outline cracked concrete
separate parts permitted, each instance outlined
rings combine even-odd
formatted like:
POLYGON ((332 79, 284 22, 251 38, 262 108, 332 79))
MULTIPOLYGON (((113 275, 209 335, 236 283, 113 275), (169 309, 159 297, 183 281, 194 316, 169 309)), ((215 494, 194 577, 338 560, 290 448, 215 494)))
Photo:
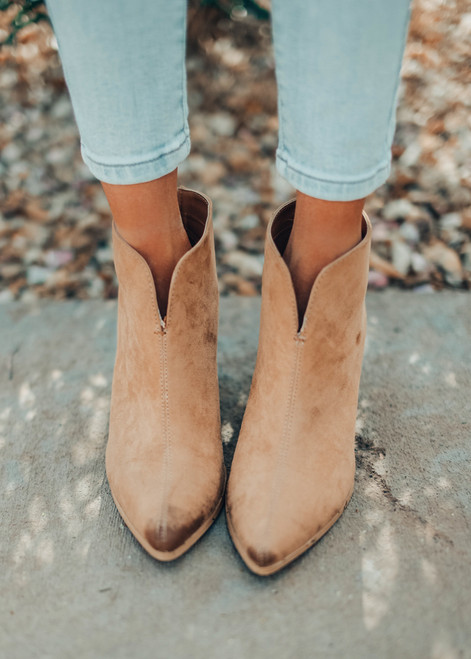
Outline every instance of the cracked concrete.
MULTIPOLYGON (((0 306, 0 468, 2 533, 0 539, 0 656, 9 658, 128 657, 302 657, 383 657, 451 659, 471 656, 471 545, 470 540, 471 482, 469 476, 471 425, 471 307, 469 294, 448 292, 432 295, 390 291, 368 295, 368 333, 357 420, 357 470, 355 494, 341 519, 315 547, 279 575, 263 579, 248 573, 229 540, 223 514, 198 545, 175 563, 162 565, 150 558, 132 538, 113 506, 104 472, 104 453, 115 342, 115 302, 47 302, 36 306, 12 304, 0 306)), ((230 298, 221 300, 220 367, 223 441, 228 464, 231 460, 249 388, 256 351, 259 299, 230 298)))

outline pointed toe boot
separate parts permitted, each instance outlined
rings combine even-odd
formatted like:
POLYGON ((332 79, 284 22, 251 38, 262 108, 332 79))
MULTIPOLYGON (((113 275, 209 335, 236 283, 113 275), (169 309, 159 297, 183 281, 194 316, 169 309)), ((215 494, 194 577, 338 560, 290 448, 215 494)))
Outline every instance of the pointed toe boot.
POLYGON ((113 498, 125 523, 142 546, 155 558, 166 562, 182 555, 208 529, 221 508, 225 484, 225 474, 220 433, 220 418, 217 367, 218 296, 211 209, 211 202, 205 195, 180 187, 178 192, 181 216, 192 246, 179 261, 172 275, 166 318, 161 317, 151 271, 145 259, 125 241, 113 223, 113 251, 119 284, 118 307, 118 338, 111 397, 109 436, 106 453, 106 470, 113 498))
POLYGON ((356 246, 326 266, 315 280, 300 329, 295 295, 290 274, 282 256, 291 231, 296 201, 292 200, 277 210, 267 228, 263 277, 260 334, 255 371, 230 474, 226 496, 226 511, 229 530, 236 547, 248 567, 257 574, 268 575, 280 570, 319 540, 341 515, 353 492, 355 466, 354 445, 357 402, 366 328, 365 299, 372 227, 365 212, 362 218, 362 239, 356 246))

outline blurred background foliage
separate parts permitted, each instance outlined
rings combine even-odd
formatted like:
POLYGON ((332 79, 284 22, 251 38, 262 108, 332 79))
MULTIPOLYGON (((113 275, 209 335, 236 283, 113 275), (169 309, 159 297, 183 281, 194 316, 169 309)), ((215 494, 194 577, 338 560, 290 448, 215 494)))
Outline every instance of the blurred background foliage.
MULTIPOLYGON (((29 25, 49 20, 43 0, 0 0, 0 11, 10 13, 9 32, 6 37, 0 41, 0 46, 15 44, 18 32, 23 28, 29 25)), ((218 14, 222 13, 232 20, 240 20, 252 16, 257 19, 264 20, 269 19, 269 0, 189 0, 190 11, 202 7, 208 10, 215 10, 218 14)), ((197 31, 189 29, 189 40, 197 31)), ((198 24, 196 16, 192 16, 198 24)))
POLYGON ((48 19, 44 4, 42 0, 24 0, 21 2, 15 2, 12 0, 0 0, 0 11, 6 12, 10 13, 9 32, 5 38, 0 42, 0 46, 7 45, 14 45, 18 32, 23 28, 29 25, 43 21, 48 19))

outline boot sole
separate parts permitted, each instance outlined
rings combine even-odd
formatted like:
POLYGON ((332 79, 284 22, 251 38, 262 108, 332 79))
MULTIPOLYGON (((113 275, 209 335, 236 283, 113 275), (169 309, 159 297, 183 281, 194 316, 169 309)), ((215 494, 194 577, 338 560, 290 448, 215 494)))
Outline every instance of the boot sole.
POLYGON ((119 513, 129 530, 142 547, 154 558, 162 562, 170 562, 180 557, 196 543, 212 525, 217 518, 223 505, 225 489, 227 478, 227 474, 225 469, 224 484, 221 497, 210 515, 201 526, 178 547, 174 550, 166 552, 156 550, 134 527, 127 517, 110 489, 114 502, 119 513))
POLYGON ((313 546, 320 540, 342 515, 349 503, 353 494, 354 486, 352 486, 351 490, 344 504, 340 510, 325 526, 306 542, 298 548, 279 561, 265 567, 260 566, 250 558, 238 539, 231 522, 231 520, 226 507, 226 518, 229 531, 232 540, 236 548, 244 562, 251 571, 260 576, 269 576, 281 570, 313 546))

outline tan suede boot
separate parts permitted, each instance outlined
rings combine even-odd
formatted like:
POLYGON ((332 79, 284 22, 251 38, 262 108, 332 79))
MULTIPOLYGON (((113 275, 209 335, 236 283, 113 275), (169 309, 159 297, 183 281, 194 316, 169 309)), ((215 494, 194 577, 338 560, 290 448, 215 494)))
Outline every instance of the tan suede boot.
POLYGON ((248 402, 232 466, 226 497, 226 510, 229 529, 236 547, 249 568, 259 575, 272 574, 292 561, 316 542, 339 518, 352 495, 355 469, 354 446, 357 401, 366 327, 365 299, 372 226, 363 212, 362 240, 352 249, 325 267, 316 278, 300 331, 295 295, 289 270, 282 257, 291 230, 295 207, 295 199, 278 208, 267 229, 262 290, 262 306, 258 354, 248 402))
POLYGON ((146 260, 125 241, 113 223, 113 244, 115 265, 119 282, 118 321, 118 341, 112 388, 109 437, 106 454, 106 470, 113 498, 124 521, 141 545, 154 557, 165 562, 181 555, 208 529, 221 508, 225 484, 225 474, 220 433, 220 418, 217 364, 218 296, 215 260, 211 202, 205 195, 180 187, 178 193, 182 219, 193 247, 179 260, 172 276, 167 315, 163 320, 160 316, 152 274, 146 260))

